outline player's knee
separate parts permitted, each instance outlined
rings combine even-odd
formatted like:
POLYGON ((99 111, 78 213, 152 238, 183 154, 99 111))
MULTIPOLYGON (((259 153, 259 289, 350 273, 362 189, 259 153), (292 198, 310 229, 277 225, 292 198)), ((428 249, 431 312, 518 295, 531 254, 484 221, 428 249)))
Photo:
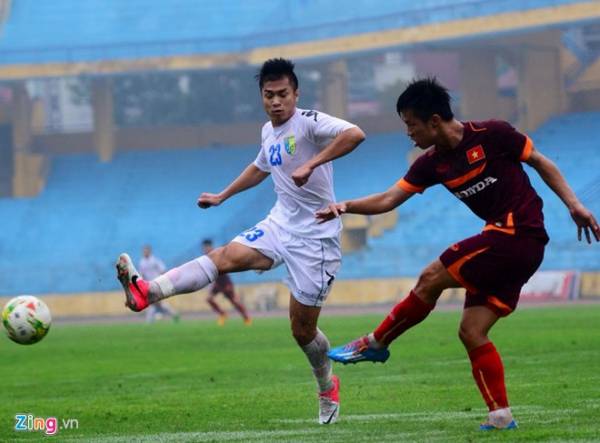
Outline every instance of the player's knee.
POLYGON ((436 260, 425 268, 420 275, 413 290, 416 295, 423 300, 434 305, 444 289, 457 286, 457 284, 448 272, 440 260, 436 260))
POLYGON ((429 266, 421 273, 417 281, 417 283, 413 291, 420 298, 431 303, 435 303, 441 292, 441 290, 437 281, 437 272, 435 268, 431 266, 429 266))
POLYGON ((459 328, 458 335, 461 341, 467 349, 471 349, 478 346, 481 343, 487 341, 487 337, 485 333, 472 325, 461 323, 459 328))
POLYGON ((292 322, 291 327, 293 336, 295 340, 300 346, 304 346, 310 343, 314 338, 316 334, 316 327, 312 327, 305 323, 296 322, 292 322))
POLYGON ((238 265, 236 256, 232 252, 228 245, 211 250, 207 255, 213 262, 221 274, 222 273, 227 273, 238 265))

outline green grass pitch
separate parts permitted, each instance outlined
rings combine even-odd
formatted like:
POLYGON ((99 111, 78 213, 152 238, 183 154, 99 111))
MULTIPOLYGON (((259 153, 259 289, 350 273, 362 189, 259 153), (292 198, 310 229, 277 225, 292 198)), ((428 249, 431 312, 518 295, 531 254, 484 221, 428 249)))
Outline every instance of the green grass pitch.
MULTIPOLYGON (((402 441, 600 441, 600 304, 584 305, 521 309, 497 325, 491 335, 504 360, 509 394, 519 430, 483 433, 476 429, 487 413, 471 376, 469 361, 456 335, 460 312, 434 312, 427 320, 398 339, 391 348, 392 356, 386 364, 335 365, 335 371, 341 378, 341 412, 338 424, 320 427, 316 422, 317 410, 316 387, 305 357, 292 341, 287 318, 258 318, 250 328, 234 317, 221 329, 211 321, 184 321, 180 323, 134 324, 54 325, 45 341, 29 347, 17 345, 0 336, 2 399, 0 403, 0 441, 42 440, 42 432, 15 431, 15 414, 23 413, 38 417, 57 417, 59 421, 76 418, 79 429, 59 429, 57 441, 109 442, 192 441, 307 441, 311 442, 402 441)), ((320 326, 336 346, 372 329, 384 315, 328 316, 325 308, 320 326)))

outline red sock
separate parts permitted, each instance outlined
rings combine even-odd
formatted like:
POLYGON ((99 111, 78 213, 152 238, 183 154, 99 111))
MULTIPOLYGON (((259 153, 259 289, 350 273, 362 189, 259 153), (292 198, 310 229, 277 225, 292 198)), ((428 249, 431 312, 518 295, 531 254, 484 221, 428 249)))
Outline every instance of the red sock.
POLYGON ((500 355, 491 341, 472 350, 468 353, 472 366, 472 372, 479 389, 490 411, 509 407, 508 403, 505 385, 504 370, 500 355))
POLYGON ((411 290, 410 294, 397 304, 374 332, 374 338, 379 342, 383 344, 388 345, 396 338, 408 329, 424 320, 435 306, 424 302, 420 299, 411 290))

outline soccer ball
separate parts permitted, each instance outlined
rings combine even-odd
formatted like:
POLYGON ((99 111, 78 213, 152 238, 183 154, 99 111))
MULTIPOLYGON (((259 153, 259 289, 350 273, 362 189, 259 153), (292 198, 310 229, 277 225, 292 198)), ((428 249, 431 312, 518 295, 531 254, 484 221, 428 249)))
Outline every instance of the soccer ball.
POLYGON ((23 295, 11 299, 5 306, 2 312, 2 322, 7 331, 8 337, 16 343, 27 345, 36 343, 45 337, 51 325, 51 314, 46 304, 38 298, 28 295, 23 295))

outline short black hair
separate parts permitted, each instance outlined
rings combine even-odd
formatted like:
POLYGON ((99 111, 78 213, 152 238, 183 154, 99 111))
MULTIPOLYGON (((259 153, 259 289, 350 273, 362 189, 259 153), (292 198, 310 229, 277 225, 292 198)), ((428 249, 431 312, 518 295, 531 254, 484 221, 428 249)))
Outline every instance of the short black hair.
POLYGON ((294 70, 295 66, 293 62, 287 59, 279 58, 273 58, 264 62, 258 73, 255 77, 259 83, 259 87, 262 91, 265 82, 279 80, 284 77, 288 77, 290 83, 294 91, 298 89, 298 80, 294 70))
POLYGON ((411 82, 399 97, 397 103, 396 108, 398 115, 405 111, 409 110, 413 112, 417 118, 425 122, 429 120, 436 113, 445 121, 453 120, 454 116, 450 105, 451 99, 447 89, 439 83, 435 77, 427 77, 429 78, 418 79, 411 82))
POLYGON ((202 241, 202 245, 205 246, 212 246, 213 242, 212 240, 207 238, 202 241))

